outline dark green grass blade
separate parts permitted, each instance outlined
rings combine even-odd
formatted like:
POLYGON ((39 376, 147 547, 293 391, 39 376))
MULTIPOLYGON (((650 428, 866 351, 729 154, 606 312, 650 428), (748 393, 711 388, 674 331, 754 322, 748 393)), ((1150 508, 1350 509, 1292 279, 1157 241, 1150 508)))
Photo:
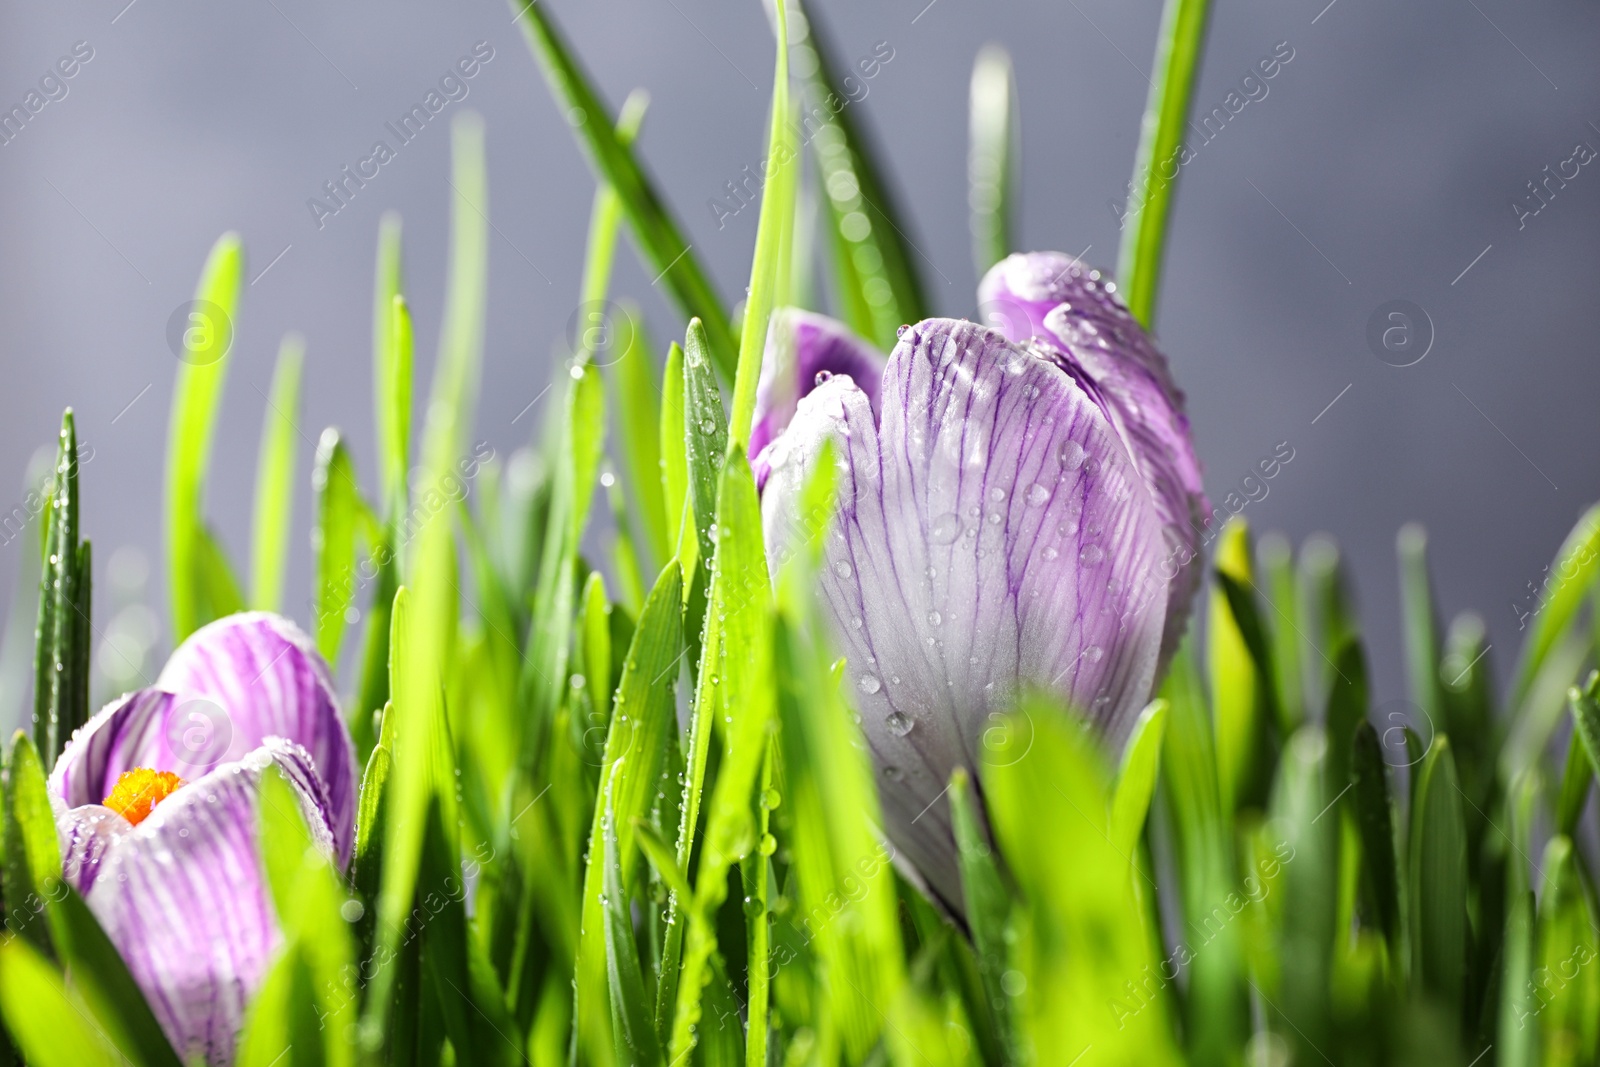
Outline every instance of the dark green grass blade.
POLYGON ((1176 183, 1175 168, 1189 114, 1192 91, 1197 79, 1209 14, 1209 0, 1165 0, 1155 64, 1130 191, 1130 212, 1138 205, 1137 215, 1123 226, 1118 265, 1125 301, 1131 312, 1147 328, 1152 326, 1161 276, 1169 212, 1176 183), (1169 167, 1175 171, 1169 179, 1165 174, 1169 167))
POLYGON ((1011 897, 1003 882, 995 856, 975 805, 970 778, 964 768, 958 768, 952 777, 949 794, 953 827, 957 844, 967 922, 970 927, 983 990, 1010 1055, 1016 1056, 1015 1036, 1010 1018, 1010 998, 1005 993, 1002 978, 1007 968, 1008 956, 1005 934, 1011 908, 1011 897))
POLYGON ((1352 755, 1350 803, 1361 844, 1361 908, 1364 921, 1377 926, 1388 941, 1393 956, 1401 949, 1401 904, 1396 857, 1395 814, 1379 737, 1370 723, 1362 723, 1356 730, 1352 755))
POLYGON ((1521 710, 1546 660, 1555 652, 1561 639, 1575 619, 1600 570, 1600 503, 1587 510, 1563 542, 1547 572, 1539 593, 1527 600, 1519 601, 1530 618, 1523 621, 1529 627, 1512 685, 1508 706, 1515 713, 1521 710))
POLYGON ((36 623, 34 737, 37 752, 47 772, 72 733, 88 719, 90 574, 88 548, 79 542, 78 448, 73 414, 70 408, 63 415, 50 496, 45 515, 43 567, 39 589, 39 611, 36 623))
MULTIPOLYGON (((856 112, 843 105, 836 91, 846 83, 807 4, 791 6, 802 14, 793 31, 796 53, 811 53, 801 65, 806 71, 806 100, 800 122, 800 140, 812 146, 828 211, 827 231, 840 318, 885 352, 895 345, 898 326, 918 321, 928 314, 928 306, 908 238, 905 217, 897 208, 871 145, 858 124, 856 112)), ((875 54, 872 63, 893 61, 894 51, 890 47, 887 61, 875 54)))
POLYGON ((1462 800, 1449 739, 1442 733, 1436 735, 1419 769, 1409 844, 1408 890, 1410 895, 1413 974, 1420 988, 1449 1016, 1458 1019, 1464 1008, 1468 928, 1467 905, 1467 846, 1462 800))
POLYGON ((738 347, 731 325, 709 277, 632 151, 617 138, 612 116, 543 5, 510 0, 530 45, 556 97, 566 107, 569 119, 576 126, 598 176, 610 184, 620 198, 643 254, 661 278, 686 317, 699 317, 705 324, 713 359, 727 381, 733 381, 738 347))

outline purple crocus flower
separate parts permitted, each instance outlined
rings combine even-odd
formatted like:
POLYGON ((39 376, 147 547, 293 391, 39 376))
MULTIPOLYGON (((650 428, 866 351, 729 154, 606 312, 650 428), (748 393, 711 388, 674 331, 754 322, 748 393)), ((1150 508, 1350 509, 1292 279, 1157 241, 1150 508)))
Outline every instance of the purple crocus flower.
POLYGON ((232 615, 198 630, 174 653, 154 685, 114 700, 73 736, 52 770, 48 785, 60 832, 65 877, 86 899, 140 986, 181 1059, 230 1064, 247 1003, 258 988, 282 939, 258 851, 258 807, 261 776, 272 765, 280 769, 294 788, 316 843, 344 868, 353 845, 357 782, 353 746, 339 710, 328 669, 305 634, 285 618, 261 613, 232 615))
POLYGON ((1112 747, 1120 747, 1182 628, 1194 580, 1191 518, 1205 513, 1205 503, 1182 409, 1163 359, 1105 282, 1067 257, 1050 253, 1010 257, 984 279, 985 308, 1004 328, 936 318, 905 328, 878 381, 862 383, 846 372, 805 377, 809 364, 798 334, 769 340, 769 351, 788 343, 801 353, 776 369, 799 368, 798 404, 756 459, 770 559, 784 559, 804 485, 826 442, 831 442, 840 470, 838 514, 824 541, 821 593, 848 664, 848 684, 879 774, 886 831, 904 858, 943 902, 960 911, 960 885, 947 805, 939 803, 954 768, 1018 756, 987 751, 986 734, 1024 686, 1054 690, 1086 716, 1112 747))

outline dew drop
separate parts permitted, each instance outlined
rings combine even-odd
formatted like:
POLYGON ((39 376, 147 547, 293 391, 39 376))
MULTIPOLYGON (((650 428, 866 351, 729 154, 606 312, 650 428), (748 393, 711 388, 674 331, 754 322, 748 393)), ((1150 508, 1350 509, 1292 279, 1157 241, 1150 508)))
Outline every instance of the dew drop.
POLYGON ((930 529, 930 540, 936 544, 951 544, 956 538, 960 530, 960 521, 958 516, 953 513, 945 513, 934 520, 930 529))
POLYGON ((709 435, 714 433, 716 429, 715 421, 708 417, 701 421, 700 426, 702 432, 709 435))
POLYGON ((859 679, 858 684, 861 690, 865 693, 870 695, 878 692, 881 688, 881 682, 877 677, 871 674, 864 674, 859 679))
POLYGON ((905 737, 910 733, 914 725, 913 721, 906 716, 899 712, 893 712, 886 718, 886 724, 891 733, 898 737, 905 737))
POLYGON ((814 382, 815 386, 821 386, 831 379, 833 376, 832 372, 827 370, 821 370, 815 375, 814 382))
POLYGON ((853 570, 850 564, 846 561, 842 560, 838 560, 833 565, 834 572, 841 578, 847 578, 851 577, 853 570))
POLYGON ((1069 440, 1062 445, 1058 453, 1058 459, 1062 466, 1069 470, 1075 470, 1083 466, 1087 455, 1085 450, 1078 442, 1069 440))
POLYGON ((883 773, 890 781, 899 782, 904 779, 904 773, 899 767, 892 765, 884 766, 883 773))
POLYGON ((759 851, 762 856, 770 856, 775 853, 777 845, 775 837, 771 833, 767 833, 762 836, 759 845, 759 851))
POLYGON ((1049 546, 1044 549, 1042 553, 1043 560, 1051 561, 1057 558, 1059 554, 1058 550, 1053 546, 1049 546))
POLYGON ((1044 486, 1036 483, 1029 488, 1026 498, 1028 505, 1037 507, 1044 505, 1049 499, 1051 491, 1044 486))
POLYGON ((856 616, 852 616, 851 621, 851 625, 853 629, 860 629, 863 625, 863 619, 858 615, 856 616))
POLYGON ((1080 553, 1080 560, 1087 565, 1092 565, 1097 564, 1103 560, 1105 555, 1104 550, 1098 545, 1090 544, 1084 546, 1080 553))
POLYGON ((927 619, 929 624, 936 627, 942 624, 942 614, 937 610, 933 610, 928 613, 927 619))

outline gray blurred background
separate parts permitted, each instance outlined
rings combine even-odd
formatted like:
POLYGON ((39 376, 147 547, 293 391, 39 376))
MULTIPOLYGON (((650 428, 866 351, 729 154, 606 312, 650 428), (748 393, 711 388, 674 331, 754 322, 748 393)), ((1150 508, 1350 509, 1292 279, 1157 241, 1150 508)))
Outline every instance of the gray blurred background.
MULTIPOLYGON (((1568 163, 1579 141, 1600 149, 1600 8, 1590 0, 1217 1, 1195 105, 1207 113, 1283 41, 1294 57, 1182 172, 1157 329, 1188 399, 1211 494, 1219 500, 1283 441, 1295 457, 1244 512, 1258 530, 1335 533, 1354 567, 1381 700, 1402 696, 1393 543, 1402 522, 1426 522, 1442 608, 1482 612, 1502 679, 1520 643, 1518 612, 1580 510, 1600 496, 1596 282, 1600 256, 1600 163, 1568 163), (1377 359, 1366 338, 1374 310, 1396 298, 1421 306, 1435 333, 1426 359, 1401 369, 1377 359), (1579 169, 1535 216, 1511 206, 1549 168, 1579 169)), ((209 511, 237 564, 247 562, 255 455, 277 342, 290 329, 308 338, 290 606, 307 620, 311 443, 324 425, 345 430, 366 486, 374 485, 369 336, 374 243, 381 211, 401 210, 423 393, 441 318, 448 208, 448 129, 435 121, 321 230, 305 204, 481 40, 494 49, 462 103, 487 117, 493 231, 489 331, 478 433, 504 455, 528 440, 544 408, 513 421, 549 382, 575 301, 593 178, 503 2, 67 0, 6 6, 0 17, 0 111, 17 106, 79 41, 94 54, 0 152, 0 512, 22 501, 27 463, 71 404, 92 457, 82 466, 85 534, 96 542, 96 624, 162 657, 161 465, 175 359, 166 342, 168 316, 190 297, 207 250, 223 230, 241 230, 251 256, 210 482, 209 511), (156 615, 122 611, 141 584, 156 615)), ((966 87, 977 47, 993 39, 1012 50, 1022 102, 1022 246, 1066 250, 1112 268, 1119 234, 1114 207, 1128 181, 1160 16, 1158 0, 814 0, 838 59, 851 62, 885 41, 894 53, 853 107, 882 144, 936 310, 966 316, 975 304, 965 200, 966 87)), ((718 224, 706 201, 763 152, 772 44, 757 0, 539 0, 552 8, 615 107, 635 85, 652 93, 641 153, 726 295, 743 288, 756 229, 754 210, 718 224)), ((628 250, 614 288, 639 300, 661 344, 682 325, 628 250)), ((10 596, 22 549, 21 538, 0 546, 0 593, 10 596)))

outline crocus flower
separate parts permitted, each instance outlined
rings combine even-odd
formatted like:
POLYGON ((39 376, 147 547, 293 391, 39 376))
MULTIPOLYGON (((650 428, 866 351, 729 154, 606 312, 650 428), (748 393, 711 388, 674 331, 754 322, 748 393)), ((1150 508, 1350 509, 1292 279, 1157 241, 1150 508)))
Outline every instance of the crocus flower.
POLYGON ((230 616, 196 631, 172 656, 154 685, 113 701, 72 737, 50 774, 49 789, 61 840, 65 877, 84 897, 124 959, 181 1059, 230 1064, 245 1010, 282 940, 257 848, 259 790, 262 774, 275 765, 293 786, 316 843, 343 867, 351 857, 357 785, 353 746, 339 711, 328 670, 307 635, 281 616, 256 613, 230 616))
MULTIPOLYGON (((1120 746, 1155 685, 1164 656, 1181 632, 1193 581, 1191 519, 1206 509, 1179 395, 1171 386, 1165 362, 1105 282, 1065 256, 1013 256, 984 279, 985 309, 1003 328, 936 318, 905 328, 878 381, 858 382, 852 373, 814 373, 799 331, 768 339, 774 376, 790 377, 799 401, 756 459, 770 559, 784 559, 805 484, 825 444, 830 441, 840 470, 838 512, 824 540, 821 594, 848 665, 849 687, 879 774, 886 833, 937 897, 959 912, 961 896, 947 805, 939 803, 954 768, 1021 755, 986 751, 986 733, 1024 687, 1053 690, 1084 715, 1114 749, 1120 746)), ((812 334, 837 338, 842 326, 812 334)))

